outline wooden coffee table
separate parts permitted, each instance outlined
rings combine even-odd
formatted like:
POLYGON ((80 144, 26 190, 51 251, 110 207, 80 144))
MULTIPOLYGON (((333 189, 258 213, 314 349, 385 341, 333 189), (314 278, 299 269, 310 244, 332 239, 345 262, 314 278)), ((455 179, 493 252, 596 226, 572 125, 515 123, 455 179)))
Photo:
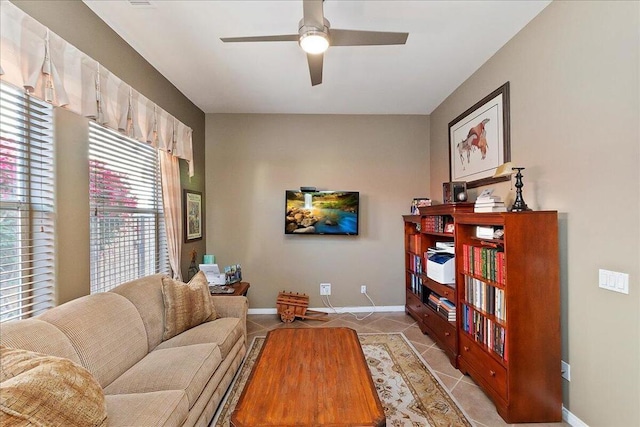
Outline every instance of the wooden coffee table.
POLYGON ((383 409, 374 386, 356 331, 348 328, 314 328, 284 328, 269 332, 253 369, 231 417, 231 425, 235 427, 247 427, 330 426, 334 427, 349 426, 385 426, 386 422, 383 409))

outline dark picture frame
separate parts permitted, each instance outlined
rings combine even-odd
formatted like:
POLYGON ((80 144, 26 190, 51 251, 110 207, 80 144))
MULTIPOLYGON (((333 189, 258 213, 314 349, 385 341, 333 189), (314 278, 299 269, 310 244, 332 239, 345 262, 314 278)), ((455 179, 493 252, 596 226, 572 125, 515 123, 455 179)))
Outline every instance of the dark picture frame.
POLYGON ((469 108, 449 123, 449 145, 450 181, 465 181, 468 189, 499 182, 509 180, 510 176, 493 178, 494 170, 502 164, 510 160, 510 118, 509 81, 498 88, 469 108))
POLYGON ((183 212, 184 242, 187 243, 201 240, 203 235, 202 201, 202 193, 197 191, 183 189, 183 212))

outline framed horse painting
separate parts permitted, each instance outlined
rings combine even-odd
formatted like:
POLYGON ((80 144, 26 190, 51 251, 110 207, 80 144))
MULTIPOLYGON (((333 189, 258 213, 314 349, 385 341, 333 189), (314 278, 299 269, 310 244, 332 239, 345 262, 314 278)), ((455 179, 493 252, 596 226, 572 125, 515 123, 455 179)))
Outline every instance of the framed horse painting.
POLYGON ((450 181, 467 181, 467 188, 472 188, 510 179, 510 176, 497 178, 492 177, 497 167, 510 160, 510 131, 509 108, 509 82, 507 82, 478 102, 449 123, 449 141, 450 181))

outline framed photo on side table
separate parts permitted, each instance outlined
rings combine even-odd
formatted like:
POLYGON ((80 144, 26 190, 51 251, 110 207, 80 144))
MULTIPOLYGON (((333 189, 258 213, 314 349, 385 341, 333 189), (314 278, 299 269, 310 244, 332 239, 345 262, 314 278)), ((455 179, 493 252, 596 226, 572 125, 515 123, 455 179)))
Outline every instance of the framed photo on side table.
POLYGON ((201 240, 203 235, 202 206, 202 193, 195 191, 185 189, 183 192, 183 203, 184 211, 183 215, 184 219, 184 225, 185 243, 201 240))
POLYGON ((449 141, 450 181, 467 181, 467 188, 473 188, 510 179, 510 176, 497 178, 492 177, 497 167, 510 160, 510 124, 509 101, 509 81, 475 104, 449 123, 449 141))

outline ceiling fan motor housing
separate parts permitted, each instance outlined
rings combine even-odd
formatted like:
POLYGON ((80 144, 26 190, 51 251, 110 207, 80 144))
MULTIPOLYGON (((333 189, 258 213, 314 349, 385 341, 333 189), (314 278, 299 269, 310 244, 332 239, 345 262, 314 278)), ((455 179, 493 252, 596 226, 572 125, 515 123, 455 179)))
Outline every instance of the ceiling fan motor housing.
POLYGON ((330 46, 330 39, 329 30, 330 24, 327 19, 323 18, 323 27, 321 28, 311 25, 305 25, 303 19, 299 23, 299 44, 304 51, 311 54, 318 54, 323 52, 330 46))

